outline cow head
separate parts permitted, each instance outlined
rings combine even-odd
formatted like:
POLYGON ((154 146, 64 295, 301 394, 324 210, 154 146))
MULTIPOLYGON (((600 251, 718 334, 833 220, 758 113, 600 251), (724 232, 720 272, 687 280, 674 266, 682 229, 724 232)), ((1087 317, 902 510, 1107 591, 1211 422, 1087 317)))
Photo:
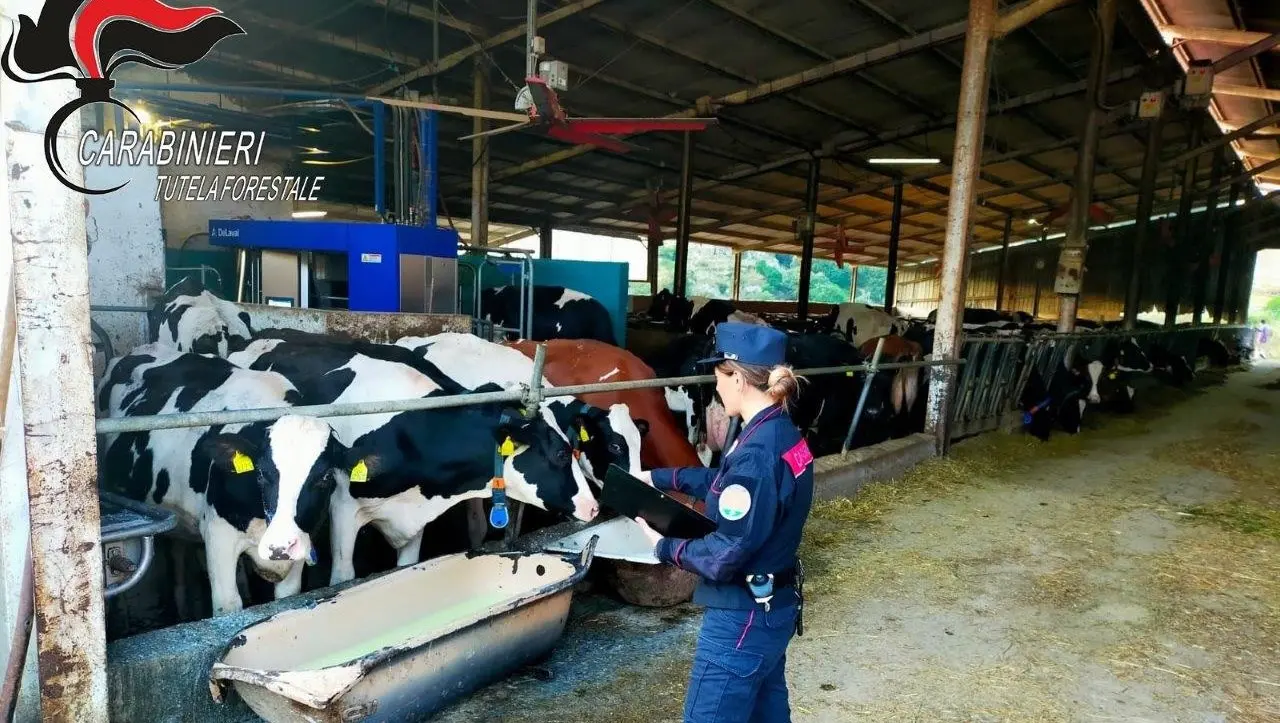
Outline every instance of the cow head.
POLYGON ((570 402, 551 401, 551 405, 559 425, 566 435, 584 472, 597 486, 602 483, 610 465, 615 464, 635 474, 641 473, 640 460, 641 439, 648 432, 648 423, 644 420, 632 420, 629 406, 621 403, 612 405, 608 411, 574 400, 570 402))
POLYGON ((1109 343, 1105 361, 1106 360, 1109 366, 1125 372, 1150 373, 1154 368, 1151 360, 1143 350, 1135 337, 1128 337, 1122 340, 1109 343))
POLYGON ((652 297, 650 305, 647 311, 647 316, 654 321, 666 321, 671 310, 672 294, 669 290, 664 288, 652 297))
POLYGON ((225 433, 206 438, 202 443, 205 452, 216 467, 234 484, 255 484, 259 492, 267 527, 258 543, 257 555, 264 560, 279 561, 315 560, 311 536, 323 520, 328 509, 330 497, 336 486, 335 468, 341 468, 346 451, 336 440, 329 425, 318 418, 291 415, 280 418, 267 428, 264 444, 256 444, 241 434, 225 433))
POLYGON ((508 408, 502 414, 494 436, 500 446, 509 438, 513 443, 515 452, 504 460, 504 476, 509 494, 515 499, 548 511, 570 514, 581 521, 591 521, 598 515, 599 506, 581 465, 573 456, 571 445, 556 419, 548 401, 540 406, 539 414, 529 418, 522 417, 518 409, 508 408))

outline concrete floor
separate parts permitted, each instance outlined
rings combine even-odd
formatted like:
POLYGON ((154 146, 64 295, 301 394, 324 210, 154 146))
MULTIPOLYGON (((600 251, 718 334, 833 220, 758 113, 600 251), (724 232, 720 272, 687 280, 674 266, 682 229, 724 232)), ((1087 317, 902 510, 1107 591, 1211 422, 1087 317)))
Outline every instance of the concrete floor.
MULTIPOLYGON (((807 529, 805 558, 812 572, 806 634, 790 646, 788 673, 795 721, 1063 721, 1256 722, 1280 720, 1280 366, 1272 362, 1189 392, 1140 391, 1138 415, 1122 418, 1088 412, 1084 434, 1040 442, 998 433, 958 444, 950 458, 928 462, 897 485, 868 487, 857 499, 816 507, 807 529)), ((693 607, 659 610, 631 608, 599 596, 580 595, 561 644, 543 666, 493 685, 434 718, 439 721, 574 722, 678 721, 699 614, 693 607)))

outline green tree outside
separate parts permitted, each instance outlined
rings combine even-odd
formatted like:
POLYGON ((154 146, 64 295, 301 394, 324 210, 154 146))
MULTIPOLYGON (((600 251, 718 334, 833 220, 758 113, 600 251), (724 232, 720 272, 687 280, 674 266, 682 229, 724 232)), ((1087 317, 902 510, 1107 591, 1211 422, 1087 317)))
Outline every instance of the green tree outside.
MULTIPOLYGON (((800 258, 785 254, 745 251, 742 258, 740 299, 756 301, 796 301, 799 295, 800 258)), ((688 295, 727 299, 732 297, 733 252, 730 248, 693 243, 689 246, 688 295)), ((849 301, 852 267, 838 268, 833 260, 814 260, 810 282, 810 301, 817 303, 841 303, 849 301)), ((859 266, 856 302, 876 305, 883 304, 888 270, 880 267, 859 266)), ((673 288, 675 244, 669 241, 659 251, 659 288, 673 288)), ((633 282, 629 291, 635 295, 648 295, 648 284, 633 282)))

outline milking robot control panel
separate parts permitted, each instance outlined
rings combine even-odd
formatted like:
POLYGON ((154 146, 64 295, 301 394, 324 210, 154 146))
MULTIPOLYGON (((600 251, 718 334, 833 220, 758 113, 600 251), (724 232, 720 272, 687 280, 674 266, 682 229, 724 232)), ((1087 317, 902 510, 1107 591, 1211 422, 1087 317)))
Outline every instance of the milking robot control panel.
POLYGON ((238 302, 310 308, 378 312, 457 313, 457 263, 459 236, 455 230, 430 227, 342 221, 248 220, 214 219, 209 222, 210 244, 238 250, 237 273, 238 302))

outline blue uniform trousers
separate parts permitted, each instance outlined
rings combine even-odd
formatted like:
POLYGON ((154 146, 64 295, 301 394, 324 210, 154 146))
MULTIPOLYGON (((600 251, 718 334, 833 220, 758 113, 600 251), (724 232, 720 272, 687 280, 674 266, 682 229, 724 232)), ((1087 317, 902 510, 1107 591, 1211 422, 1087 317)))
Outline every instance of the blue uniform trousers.
POLYGON ((765 611, 761 605, 751 610, 706 608, 700 632, 685 703, 684 723, 790 723, 791 719, 784 671, 786 649, 795 630, 797 608, 793 606, 765 611))

